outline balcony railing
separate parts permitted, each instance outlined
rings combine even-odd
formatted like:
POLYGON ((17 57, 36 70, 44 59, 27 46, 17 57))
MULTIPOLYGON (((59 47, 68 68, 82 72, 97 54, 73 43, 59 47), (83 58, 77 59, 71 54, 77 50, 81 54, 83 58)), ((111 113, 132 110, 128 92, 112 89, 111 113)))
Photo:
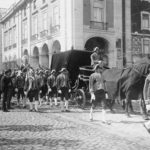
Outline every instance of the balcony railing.
POLYGON ((31 36, 31 40, 33 41, 38 39, 38 34, 35 34, 31 36))
POLYGON ((51 33, 54 34, 60 31, 60 25, 54 25, 56 26, 51 26, 51 27, 50 30, 51 28, 51 33))
POLYGON ((90 28, 94 29, 107 30, 108 28, 108 23, 100 22, 94 21, 90 21, 90 28))
POLYGON ((44 37, 48 35, 48 30, 44 30, 40 32, 40 37, 44 37))
POLYGON ((24 39, 20 42, 22 42, 22 44, 26 44, 28 40, 26 39, 24 39))

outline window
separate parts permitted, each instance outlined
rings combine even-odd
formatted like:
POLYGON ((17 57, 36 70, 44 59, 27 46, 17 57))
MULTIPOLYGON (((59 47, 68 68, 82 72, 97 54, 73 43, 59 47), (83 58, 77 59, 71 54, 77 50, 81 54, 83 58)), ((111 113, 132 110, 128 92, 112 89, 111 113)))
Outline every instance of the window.
POLYGON ((26 6, 23 11, 23 14, 25 18, 26 16, 26 6))
POLYGON ((93 9, 92 7, 93 11, 92 21, 100 22, 104 22, 104 0, 94 0, 93 5, 93 9))
POLYGON ((27 39, 27 34, 28 36, 27 31, 28 33, 27 28, 27 20, 24 20, 22 24, 22 37, 23 41, 25 39, 27 39))
POLYGON ((43 23, 42 28, 43 30, 47 30, 47 12, 44 12, 43 14, 42 21, 42 25, 43 23))
POLYGON ((33 15, 35 16, 32 16, 32 35, 38 34, 38 19, 37 15, 33 15))
POLYGON ((12 41, 14 45, 16 42, 16 27, 17 26, 13 27, 13 34, 12 41))
POLYGON ((37 2, 38 1, 34 0, 33 3, 33 9, 34 11, 37 7, 36 1, 37 2))
POLYGON ((15 15, 13 18, 13 24, 15 24, 15 15))
POLYGON ((150 13, 146 12, 141 12, 141 28, 143 29, 150 30, 150 13))
POLYGON ((57 6, 56 5, 53 9, 53 26, 56 26, 60 24, 59 15, 59 7, 57 6))
POLYGON ((145 54, 149 54, 150 52, 150 40, 148 39, 143 39, 143 53, 145 54))
POLYGON ((11 44, 11 30, 9 30, 9 47, 11 44))
POLYGON ((42 0, 43 5, 46 1, 47 0, 42 0))
POLYGON ((4 48, 7 47, 7 32, 5 32, 4 35, 4 48))

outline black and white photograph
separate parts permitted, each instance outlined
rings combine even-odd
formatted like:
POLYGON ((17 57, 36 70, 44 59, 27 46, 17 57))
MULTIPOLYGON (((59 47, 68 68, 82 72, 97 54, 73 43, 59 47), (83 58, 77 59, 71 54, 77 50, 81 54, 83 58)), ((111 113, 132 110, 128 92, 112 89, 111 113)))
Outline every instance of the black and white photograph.
POLYGON ((0 0, 0 150, 150 150, 150 0, 0 0))

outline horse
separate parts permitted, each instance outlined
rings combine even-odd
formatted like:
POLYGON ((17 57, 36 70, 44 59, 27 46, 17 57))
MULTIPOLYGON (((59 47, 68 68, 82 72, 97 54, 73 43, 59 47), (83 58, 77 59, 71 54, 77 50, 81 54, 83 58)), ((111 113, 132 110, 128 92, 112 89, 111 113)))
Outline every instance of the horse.
POLYGON ((132 66, 126 68, 120 69, 114 68, 108 69, 103 72, 104 80, 105 80, 105 84, 108 94, 109 98, 115 100, 115 99, 119 99, 121 101, 125 99, 125 111, 127 116, 130 117, 129 109, 129 105, 130 106, 132 110, 131 100, 138 100, 140 97, 140 101, 142 113, 144 115, 144 119, 148 119, 146 109, 145 102, 143 96, 143 89, 146 77, 149 72, 150 65, 149 60, 143 60, 145 61, 140 61, 140 62, 132 66))

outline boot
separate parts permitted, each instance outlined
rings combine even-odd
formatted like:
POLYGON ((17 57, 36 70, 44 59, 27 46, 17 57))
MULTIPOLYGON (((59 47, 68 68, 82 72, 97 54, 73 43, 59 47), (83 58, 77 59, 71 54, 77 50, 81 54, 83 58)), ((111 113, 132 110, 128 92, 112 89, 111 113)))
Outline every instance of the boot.
POLYGON ((64 112, 64 102, 62 101, 60 102, 61 112, 64 112))
POLYGON ((90 121, 93 121, 93 108, 91 106, 90 113, 89 117, 90 115, 90 121))
POLYGON ((54 106, 53 105, 52 98, 50 98, 50 107, 54 106))
POLYGON ((54 99, 55 105, 56 107, 58 105, 56 96, 54 99))
POLYGON ((33 102, 29 102, 30 110, 28 111, 33 111, 33 102))
POLYGON ((34 102, 35 106, 35 111, 38 111, 38 101, 36 101, 34 102))
POLYGON ((65 100, 65 104, 66 112, 70 112, 68 108, 69 107, 69 103, 68 100, 65 100))

